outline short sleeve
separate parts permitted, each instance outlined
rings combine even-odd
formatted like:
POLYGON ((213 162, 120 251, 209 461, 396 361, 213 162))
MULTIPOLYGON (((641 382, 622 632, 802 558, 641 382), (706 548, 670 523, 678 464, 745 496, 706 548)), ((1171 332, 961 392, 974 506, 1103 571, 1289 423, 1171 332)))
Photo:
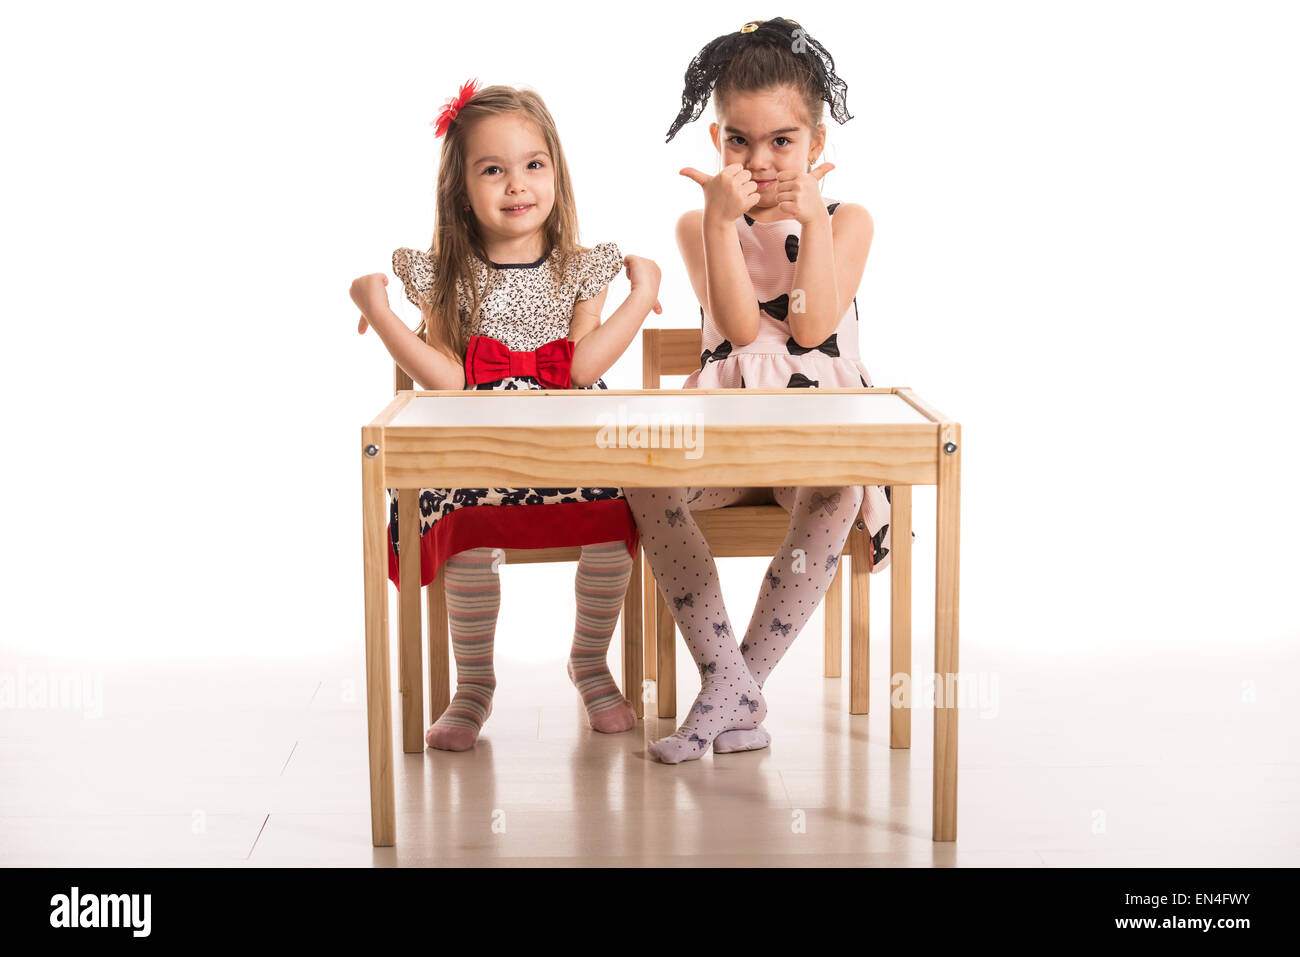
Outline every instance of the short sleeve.
POLYGON ((577 295, 578 300, 590 299, 600 294, 622 269, 624 260, 617 244, 609 242, 598 244, 582 256, 577 295))
POLYGON ((402 281, 407 299, 413 304, 420 308, 420 295, 430 299, 436 273, 435 263, 429 254, 408 248, 399 248, 394 251, 392 257, 392 266, 394 274, 402 281))

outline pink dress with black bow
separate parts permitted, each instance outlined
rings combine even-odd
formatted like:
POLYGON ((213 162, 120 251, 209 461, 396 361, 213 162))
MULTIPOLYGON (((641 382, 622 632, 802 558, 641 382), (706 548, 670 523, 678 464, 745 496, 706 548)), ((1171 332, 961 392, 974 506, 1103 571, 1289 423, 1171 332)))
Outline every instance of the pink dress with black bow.
MULTIPOLYGON (((687 377, 683 387, 697 389, 738 388, 852 388, 872 386, 871 378, 859 357, 859 318, 856 296, 834 332, 813 350, 800 347, 789 334, 788 317, 802 225, 793 219, 762 223, 744 215, 735 221, 742 251, 760 307, 760 326, 755 340, 741 347, 731 344, 701 308, 702 344, 701 368, 687 377)), ((888 567, 890 550, 890 492, 885 486, 866 486, 860 514, 872 542, 872 572, 888 567)), ((832 216, 839 203, 831 201, 826 208, 832 216)))

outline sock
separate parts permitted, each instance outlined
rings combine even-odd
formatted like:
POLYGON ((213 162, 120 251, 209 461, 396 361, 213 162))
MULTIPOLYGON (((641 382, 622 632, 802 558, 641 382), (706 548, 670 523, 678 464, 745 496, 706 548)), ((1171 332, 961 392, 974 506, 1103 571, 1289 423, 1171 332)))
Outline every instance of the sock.
POLYGON ((690 511, 718 507, 742 500, 751 490, 740 488, 624 488, 624 492, 642 533, 642 545, 660 590, 701 673, 701 690, 675 733, 648 746, 650 754, 664 763, 673 764, 702 757, 718 734, 731 729, 754 729, 766 715, 766 704, 741 655, 724 606, 714 560, 690 511))
POLYGON ((614 733, 630 730, 636 723, 635 710, 619 689, 608 668, 607 657, 610 641, 623 606, 633 561, 624 541, 586 545, 582 549, 575 580, 575 594, 577 609, 574 637, 568 664, 569 677, 578 689, 592 728, 603 733, 614 733))
POLYGON ((440 571, 444 576, 453 652, 456 663, 457 689, 448 707, 426 734, 426 745, 441 750, 463 751, 472 748, 489 714, 496 683, 493 667, 493 651, 495 630, 500 604, 500 582, 498 573, 493 569, 493 549, 483 547, 458 553, 444 563, 440 571))

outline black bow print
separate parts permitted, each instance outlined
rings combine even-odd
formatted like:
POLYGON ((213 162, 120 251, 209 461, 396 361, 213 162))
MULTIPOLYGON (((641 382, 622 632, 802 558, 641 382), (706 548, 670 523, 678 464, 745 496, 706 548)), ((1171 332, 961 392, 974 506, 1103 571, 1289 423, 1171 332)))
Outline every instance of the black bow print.
POLYGON ((713 350, 704 350, 701 354, 701 369, 710 361, 719 361, 727 357, 731 354, 733 347, 729 340, 724 340, 713 350))
POLYGON ((837 564, 840 558, 841 557, 837 555, 832 554, 827 557, 825 564, 825 569, 828 571, 832 570, 837 564))
POLYGON ((799 246, 799 237, 793 234, 788 234, 784 244, 785 253, 789 262, 793 263, 797 261, 799 246))
POLYGON ((699 499, 704 493, 704 489, 702 488, 697 490, 693 496, 688 500, 688 504, 692 503, 699 499))
POLYGON ((759 307, 774 318, 783 321, 787 318, 789 306, 789 298, 788 294, 783 294, 770 301, 759 301, 759 307))
POLYGON ((700 668, 701 676, 703 677, 708 674, 716 672, 716 662, 710 662, 706 665, 701 663, 700 668))
POLYGON ((788 352, 793 355, 802 356, 814 351, 818 351, 830 357, 838 357, 840 353, 837 342, 837 333, 833 333, 830 337, 818 346, 807 348, 800 346, 793 337, 788 338, 786 345, 788 352))
POLYGON ((682 508, 671 510, 665 509, 665 515, 670 527, 675 527, 679 521, 684 523, 685 518, 682 508))
POLYGON ((884 524, 872 538, 873 550, 873 563, 878 563, 884 559, 889 553, 889 549, 883 547, 883 540, 889 528, 889 524, 884 524))
POLYGON ((714 623, 713 628, 715 632, 715 636, 726 635, 730 635, 730 629, 728 623, 722 622, 724 623, 714 623))
POLYGON ((778 619, 774 618, 771 623, 770 630, 774 632, 779 632, 783 635, 788 634, 792 626, 792 623, 781 624, 778 619))
POLYGON ((705 749, 708 745, 708 741, 700 737, 696 734, 692 733, 688 740, 691 743, 698 743, 699 749, 705 749))
POLYGON ((705 714, 713 709, 713 705, 708 705, 697 701, 694 708, 695 711, 701 714, 705 714))
POLYGON ((742 707, 748 707, 751 714, 759 709, 759 702, 748 699, 747 695, 742 695, 739 702, 742 707))
POLYGON ((748 651, 750 647, 749 643, 746 641, 742 643, 741 648, 742 654, 748 651))
POLYGON ((819 492, 815 491, 811 498, 809 508, 809 514, 816 512, 819 508, 828 514, 833 514, 836 510, 840 501, 841 493, 837 492, 828 497, 819 492))
POLYGON ((819 380, 810 379, 801 373, 793 373, 787 384, 787 388, 815 388, 819 387, 819 380))
POLYGON ((765 579, 770 582, 773 587, 779 586, 781 580, 780 577, 776 576, 770 567, 768 568, 765 579))
POLYGON ((689 593, 680 597, 674 597, 673 600, 675 606, 675 610, 680 610, 685 605, 693 606, 693 593, 689 593))

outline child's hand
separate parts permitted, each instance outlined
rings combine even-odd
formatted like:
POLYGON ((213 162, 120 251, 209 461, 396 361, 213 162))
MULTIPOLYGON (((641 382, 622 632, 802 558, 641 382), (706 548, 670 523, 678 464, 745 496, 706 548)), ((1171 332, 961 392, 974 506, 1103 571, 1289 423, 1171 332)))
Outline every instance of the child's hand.
POLYGON ((350 288, 350 296, 361 312, 358 333, 363 335, 368 325, 366 313, 376 314, 382 308, 390 308, 386 292, 387 278, 382 272, 361 277, 353 281, 350 288))
POLYGON ((656 297, 652 310, 657 314, 662 314, 662 309, 657 297, 659 287, 661 279, 661 270, 653 260, 633 255, 626 255, 623 261, 629 280, 633 289, 643 288, 650 292, 656 297))
POLYGON ((758 189, 749 172, 739 162, 727 166, 716 176, 711 177, 693 168, 681 169, 680 174, 693 180, 703 188, 706 220, 718 223, 730 223, 753 207, 759 200, 758 189))
POLYGON ((829 216, 818 185, 822 177, 835 167, 833 163, 823 163, 810 172, 782 171, 777 174, 776 193, 780 209, 794 218, 802 225, 807 225, 818 219, 829 216))

